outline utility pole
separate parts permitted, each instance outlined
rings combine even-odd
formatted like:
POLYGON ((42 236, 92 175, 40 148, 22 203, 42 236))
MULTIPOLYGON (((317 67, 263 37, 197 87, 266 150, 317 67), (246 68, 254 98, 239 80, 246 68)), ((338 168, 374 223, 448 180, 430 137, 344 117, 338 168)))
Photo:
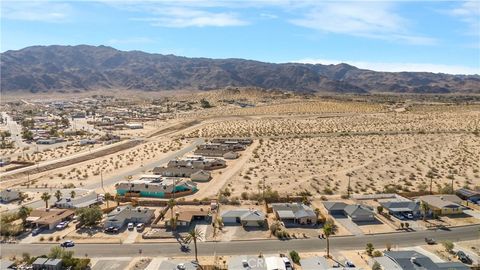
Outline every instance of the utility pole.
POLYGON ((104 185, 103 178, 103 168, 101 168, 100 171, 101 181, 101 185, 102 189, 104 192, 105 193, 104 185))
POLYGON ((351 173, 348 173, 349 180, 348 181, 347 194, 348 198, 350 198, 351 186, 351 173))

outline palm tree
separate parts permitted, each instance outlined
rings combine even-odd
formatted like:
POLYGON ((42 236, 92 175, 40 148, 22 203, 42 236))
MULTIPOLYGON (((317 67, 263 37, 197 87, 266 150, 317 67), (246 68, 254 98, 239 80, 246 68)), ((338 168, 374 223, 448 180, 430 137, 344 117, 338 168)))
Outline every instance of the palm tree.
POLYGON ((76 195, 76 193, 73 189, 70 193, 70 197, 73 199, 76 195))
POLYGON ((197 240, 201 241, 204 237, 203 232, 198 229, 192 229, 188 234, 184 241, 189 244, 190 243, 193 241, 194 242, 195 252, 195 259, 197 263, 198 261, 197 244, 197 240))
POLYGON ((167 202, 167 204, 169 207, 171 211, 171 221, 170 219, 172 230, 175 230, 176 228, 176 222, 174 214, 174 207, 176 204, 175 200, 173 198, 171 199, 167 202))
POLYGON ((428 204, 422 201, 421 201, 420 205, 420 209, 422 213, 423 217, 423 221, 426 221, 426 216, 429 210, 430 210, 428 204))
POLYGON ((333 232, 333 224, 330 222, 325 222, 323 228, 323 232, 326 238, 327 242, 327 258, 331 257, 330 256, 329 253, 329 237, 333 232))
POLYGON ((47 209, 48 207, 48 202, 51 198, 51 195, 49 193, 45 192, 41 195, 41 199, 45 202, 46 206, 47 209))
POLYGON ((110 193, 106 192, 108 193, 105 193, 105 198, 107 206, 108 209, 109 207, 109 199, 110 201, 113 197, 110 193))
POLYGON ((61 200, 62 196, 62 192, 59 190, 57 190, 54 195, 57 200, 57 202, 61 200))

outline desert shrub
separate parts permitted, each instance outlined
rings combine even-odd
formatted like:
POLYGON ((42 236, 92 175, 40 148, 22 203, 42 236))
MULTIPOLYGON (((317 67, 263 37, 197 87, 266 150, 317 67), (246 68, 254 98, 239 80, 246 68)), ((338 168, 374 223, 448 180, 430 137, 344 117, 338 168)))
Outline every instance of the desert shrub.
POLYGON ((291 258, 294 263, 299 264, 300 260, 300 256, 299 256, 298 252, 297 252, 294 250, 292 250, 289 254, 291 258))

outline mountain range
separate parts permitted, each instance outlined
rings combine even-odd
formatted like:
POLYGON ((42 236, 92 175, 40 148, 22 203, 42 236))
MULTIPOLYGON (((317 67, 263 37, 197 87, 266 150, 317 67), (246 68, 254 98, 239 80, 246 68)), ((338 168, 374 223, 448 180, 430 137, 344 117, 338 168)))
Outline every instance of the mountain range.
POLYGON ((185 89, 207 90, 229 87, 255 87, 315 93, 371 93, 380 92, 403 93, 480 93, 480 75, 456 75, 421 72, 380 72, 362 69, 346 64, 329 65, 290 63, 278 64, 240 59, 189 58, 172 55, 152 54, 139 51, 121 51, 110 47, 82 45, 74 46, 54 46, 33 46, 18 50, 7 51, 1 54, 1 90, 7 92, 19 91, 40 92, 65 91, 82 91, 108 89, 124 89, 146 91, 185 89))

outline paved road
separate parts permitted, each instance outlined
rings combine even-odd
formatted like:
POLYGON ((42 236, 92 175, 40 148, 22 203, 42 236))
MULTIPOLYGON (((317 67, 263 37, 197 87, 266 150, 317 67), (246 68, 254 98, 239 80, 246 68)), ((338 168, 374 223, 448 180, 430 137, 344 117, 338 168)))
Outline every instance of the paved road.
MULTIPOLYGON (((330 242, 332 250, 349 250, 364 249, 366 244, 370 242, 378 249, 384 249, 388 243, 395 247, 405 247, 425 244, 424 237, 432 237, 439 242, 445 240, 456 241, 478 239, 480 236, 480 225, 470 226, 454 228, 450 231, 428 231, 406 232, 359 236, 337 237, 331 238, 330 242)), ((261 240, 226 242, 202 242, 198 243, 199 255, 211 255, 215 254, 222 255, 270 253, 286 252, 292 250, 306 252, 321 251, 325 250, 326 244, 326 240, 313 238, 309 239, 303 239, 283 241, 279 240, 261 240)), ((141 256, 183 256, 188 255, 180 251, 178 243, 143 243, 141 244, 77 244, 74 248, 68 249, 75 251, 76 254, 87 255, 91 257, 116 257, 139 256, 139 249, 143 250, 141 256)), ((32 255, 38 255, 45 254, 54 244, 6 244, 1 247, 3 256, 19 255, 24 252, 28 252, 32 255)))

